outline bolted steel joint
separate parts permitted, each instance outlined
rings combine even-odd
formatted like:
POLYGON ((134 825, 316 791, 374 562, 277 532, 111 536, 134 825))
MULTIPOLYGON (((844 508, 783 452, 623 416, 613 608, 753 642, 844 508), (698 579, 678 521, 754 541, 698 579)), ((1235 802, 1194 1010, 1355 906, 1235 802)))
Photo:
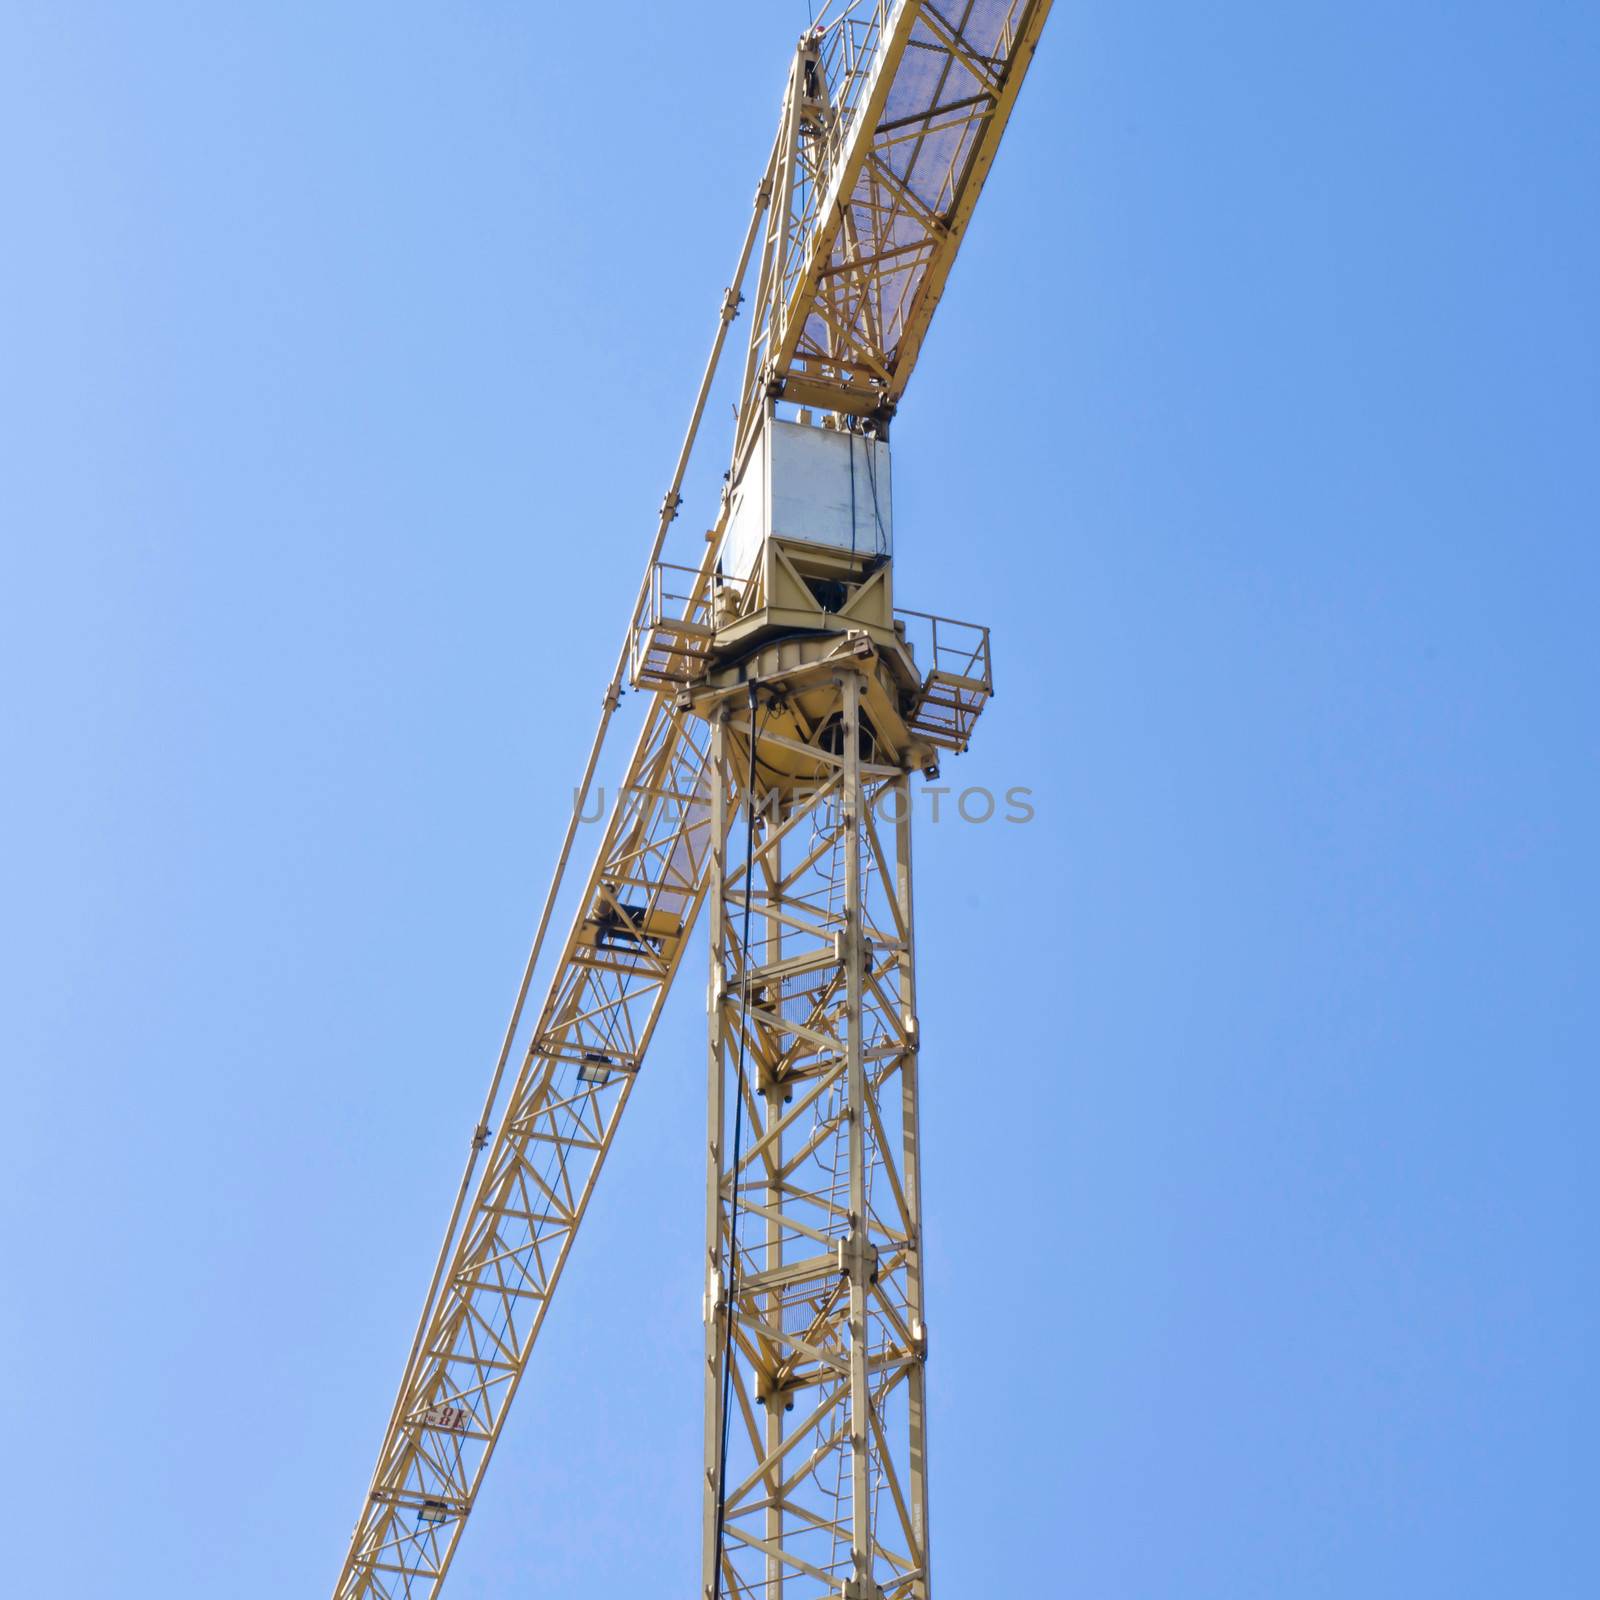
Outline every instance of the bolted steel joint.
POLYGON ((835 1241, 836 1266, 839 1273, 857 1283, 868 1285, 877 1283, 879 1268, 878 1249, 865 1239, 863 1232, 858 1227, 848 1236, 835 1241))
POLYGON ((769 1374, 760 1374, 757 1379, 755 1397, 758 1405, 764 1408, 776 1405, 786 1412, 792 1412, 795 1407, 795 1395, 798 1385, 778 1379, 769 1374))

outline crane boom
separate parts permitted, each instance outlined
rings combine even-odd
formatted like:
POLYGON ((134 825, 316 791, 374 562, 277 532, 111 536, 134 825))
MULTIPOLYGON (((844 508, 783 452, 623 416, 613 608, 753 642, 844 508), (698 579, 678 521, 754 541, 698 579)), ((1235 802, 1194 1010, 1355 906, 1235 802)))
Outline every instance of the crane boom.
POLYGON ((432 1594, 444 1577, 623 1111, 703 893, 710 810, 704 791, 705 740, 680 727, 659 698, 650 709, 591 877, 592 892, 574 922, 506 1105, 447 1276, 432 1299, 336 1593, 341 1596, 432 1594))
POLYGON ((856 416, 891 415, 906 387, 1051 7, 1051 0, 908 0, 847 8, 839 22, 802 42, 798 90, 786 107, 787 131, 779 146, 792 161, 766 235, 741 415, 741 446, 760 419, 760 395, 856 416))
POLYGON ((659 558, 757 241, 761 245, 735 433, 735 466, 779 398, 887 423, 904 389, 1049 8, 1050 0, 860 0, 804 35, 792 63, 778 130, 671 484, 664 497, 636 612, 605 694, 601 720, 387 1429, 334 1592, 335 1600, 439 1594, 705 895, 712 842, 711 738, 704 720, 685 715, 671 684, 638 669, 666 606, 688 619, 705 612, 730 508, 726 493, 705 551, 675 595, 664 592, 659 558), (538 1013, 525 1025, 524 1007, 572 854, 578 815, 609 737, 629 661, 636 681, 653 686, 636 744, 538 1013), (522 1053, 509 1092, 501 1083, 519 1045, 522 1053))

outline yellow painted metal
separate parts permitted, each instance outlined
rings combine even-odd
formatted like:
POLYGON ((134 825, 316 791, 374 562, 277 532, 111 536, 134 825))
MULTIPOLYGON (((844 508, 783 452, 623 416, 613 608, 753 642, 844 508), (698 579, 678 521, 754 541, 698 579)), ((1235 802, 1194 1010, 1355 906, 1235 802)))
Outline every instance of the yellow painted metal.
POLYGON ((802 42, 780 139, 779 201, 768 220, 746 367, 746 389, 736 461, 747 447, 765 397, 855 416, 891 416, 906 387, 1051 7, 1049 0, 882 0, 877 5, 853 6, 839 23, 802 42), (808 78, 824 86, 808 102, 801 91, 808 78))
MULTIPOLYGON (((632 637, 626 638, 602 699, 601 715, 485 1102, 378 1457, 334 1591, 336 1600, 434 1595, 444 1579, 674 975, 703 893, 706 749, 661 696, 653 696, 571 927, 531 1031, 523 1015, 590 789, 620 700, 632 637), (503 1076, 519 1045, 522 1059, 510 1090, 502 1095, 503 1076)), ((714 341, 673 478, 663 502, 640 593, 643 604, 668 529, 762 218, 769 205, 774 157, 760 183, 733 284, 723 295, 714 341)))
MULTIPOLYGON (((717 803, 728 804, 712 755, 714 727, 690 701, 712 691, 719 600, 712 580, 728 510, 725 501, 699 566, 684 572, 679 640, 708 623, 692 672, 640 671, 640 641, 668 619, 659 560, 751 259, 759 257, 735 448, 746 449, 779 398, 825 406, 842 416, 886 419, 901 395, 1049 5, 1047 0, 965 0, 942 11, 922 0, 857 4, 805 38, 792 63, 784 110, 734 278, 721 301, 716 332, 677 465, 660 511, 635 617, 603 696, 600 723, 579 790, 581 809, 610 736, 628 664, 649 695, 641 731, 536 1015, 525 1010, 576 841, 577 815, 569 825, 365 1499, 334 1591, 336 1600, 424 1600, 442 1586, 706 893, 717 803)), ((938 749, 962 749, 990 688, 987 633, 909 612, 863 620, 879 668, 931 622, 936 636, 913 656, 923 681, 885 667, 860 678, 872 720, 903 728, 895 782, 938 749)), ((896 1482, 913 1524, 922 1516, 924 1462, 918 1445, 896 1482)), ((772 671, 798 671, 794 649, 764 642, 759 626, 745 642, 772 671)), ((861 1513, 853 1508, 849 1559, 857 1573, 872 1569, 861 1513)), ((899 1382, 921 1429, 920 1364, 899 1382)), ((897 838, 895 858, 909 909, 909 842, 897 838)), ((851 1415, 866 1419, 871 1405, 856 1382, 851 1415)), ((832 690, 813 683, 796 703, 803 709, 832 690)), ((780 758, 785 734, 769 729, 763 742, 780 758)), ((861 1507, 859 1475, 852 1467, 852 1508, 861 1507)), ((914 1562, 914 1538, 899 1553, 914 1562)))
POLYGON ((763 651, 693 696, 712 728, 711 983, 707 1192, 706 1414, 702 1597, 856 1596, 863 1600, 925 1600, 930 1591, 918 1073, 911 869, 910 739, 888 710, 898 685, 894 666, 858 633, 844 629, 789 658, 763 651))

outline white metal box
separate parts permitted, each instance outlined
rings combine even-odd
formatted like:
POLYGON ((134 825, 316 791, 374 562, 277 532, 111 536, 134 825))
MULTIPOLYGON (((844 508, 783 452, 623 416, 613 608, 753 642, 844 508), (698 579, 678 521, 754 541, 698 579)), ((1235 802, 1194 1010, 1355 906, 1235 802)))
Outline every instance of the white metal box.
POLYGON ((892 557, 892 503, 889 445, 861 434, 768 418, 733 493, 721 568, 730 577, 743 580, 755 567, 764 539, 769 535, 870 556, 892 557))

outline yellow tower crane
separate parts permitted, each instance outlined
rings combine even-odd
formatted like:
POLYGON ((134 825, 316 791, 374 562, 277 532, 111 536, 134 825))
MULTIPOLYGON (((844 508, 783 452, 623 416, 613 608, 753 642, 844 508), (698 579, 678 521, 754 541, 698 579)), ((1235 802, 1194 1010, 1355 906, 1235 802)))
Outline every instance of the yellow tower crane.
POLYGON ((928 1600, 930 1584, 910 782, 967 745, 992 686, 987 629, 894 607, 890 427, 1046 19, 1051 0, 855 0, 802 36, 790 63, 781 116, 623 644, 374 1470, 335 1589, 335 1600, 419 1600, 441 1589, 702 905, 710 902, 703 1571, 704 1600, 928 1600), (731 324, 750 305, 731 464, 703 560, 681 567, 660 559, 731 324), (527 1006, 584 807, 626 683, 648 698, 641 729, 543 999, 527 1006))

